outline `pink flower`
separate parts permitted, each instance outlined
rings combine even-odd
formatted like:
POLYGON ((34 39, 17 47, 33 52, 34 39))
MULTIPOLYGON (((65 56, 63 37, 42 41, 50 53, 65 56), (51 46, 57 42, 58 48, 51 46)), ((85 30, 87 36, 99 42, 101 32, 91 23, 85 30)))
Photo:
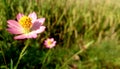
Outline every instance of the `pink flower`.
POLYGON ((49 38, 45 40, 44 44, 46 47, 47 48, 53 48, 56 44, 56 40, 55 42, 54 38, 49 38))
POLYGON ((7 30, 12 34, 16 34, 18 35, 13 38, 15 39, 21 39, 32 38, 36 38, 38 33, 40 33, 44 31, 45 30, 45 26, 43 26, 43 24, 45 20, 45 18, 41 18, 37 19, 37 16, 35 12, 34 12, 32 13, 31 13, 27 16, 24 15, 20 13, 16 16, 17 20, 18 21, 14 20, 9 20, 7 21, 8 25, 8 26, 7 30))

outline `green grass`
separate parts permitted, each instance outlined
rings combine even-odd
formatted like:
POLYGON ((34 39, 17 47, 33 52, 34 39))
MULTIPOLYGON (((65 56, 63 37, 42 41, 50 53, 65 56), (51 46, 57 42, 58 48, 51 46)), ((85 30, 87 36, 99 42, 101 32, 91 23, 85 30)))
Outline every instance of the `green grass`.
POLYGON ((12 38, 16 35, 11 34, 6 30, 7 26, 7 20, 12 19, 16 19, 16 15, 20 12, 26 15, 34 11, 37 13, 38 18, 45 17, 46 19, 44 24, 46 27, 46 31, 38 35, 37 39, 30 39, 30 43, 28 48, 26 50, 25 54, 22 58, 18 66, 18 69, 75 69, 73 68, 80 69, 119 69, 120 67, 120 53, 119 55, 120 49, 120 28, 119 30, 120 24, 120 9, 119 0, 113 1, 115 0, 99 0, 101 1, 95 0, 52 0, 0 0, 0 68, 7 68, 5 67, 12 69, 15 65, 18 59, 20 53, 22 49, 25 45, 26 40, 15 40, 12 38), (57 45, 53 48, 51 50, 44 48, 43 41, 49 37, 53 37, 57 41, 57 45), (85 47, 88 46, 90 47, 85 47))

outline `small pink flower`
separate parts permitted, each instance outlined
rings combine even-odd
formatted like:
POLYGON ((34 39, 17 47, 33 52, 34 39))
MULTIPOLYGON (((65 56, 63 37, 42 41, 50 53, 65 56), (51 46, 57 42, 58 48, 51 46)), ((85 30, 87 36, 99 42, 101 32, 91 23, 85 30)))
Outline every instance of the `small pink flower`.
POLYGON ((18 35, 13 38, 15 39, 21 39, 32 38, 36 38, 38 33, 40 33, 44 31, 45 30, 45 26, 43 26, 43 24, 45 20, 45 18, 41 18, 37 19, 37 16, 35 12, 34 12, 32 13, 31 13, 27 16, 24 15, 20 13, 16 16, 17 20, 18 21, 14 20, 9 20, 7 21, 8 25, 8 26, 7 30, 12 34, 16 34, 18 35))
POLYGON ((45 40, 44 44, 46 47, 47 48, 53 48, 56 44, 56 40, 55 42, 54 38, 49 38, 45 40))

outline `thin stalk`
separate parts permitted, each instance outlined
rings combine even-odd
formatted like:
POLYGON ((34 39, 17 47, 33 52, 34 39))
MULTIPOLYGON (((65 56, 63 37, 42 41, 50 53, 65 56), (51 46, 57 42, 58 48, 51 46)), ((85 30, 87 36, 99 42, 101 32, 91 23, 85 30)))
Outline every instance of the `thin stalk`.
POLYGON ((14 68, 15 69, 17 69, 18 64, 19 64, 21 59, 24 55, 24 53, 28 46, 29 46, 29 41, 30 43, 29 38, 26 42, 26 44, 22 50, 20 54, 17 62, 14 68))
POLYGON ((74 56, 75 56, 83 52, 84 50, 83 49, 81 50, 76 53, 71 57, 62 65, 60 69, 62 69, 68 62, 74 58, 74 56))
POLYGON ((94 41, 91 41, 85 45, 85 49, 82 49, 76 53, 72 56, 65 62, 64 63, 61 67, 60 69, 64 69, 62 68, 70 61, 75 57, 73 56, 75 56, 81 53, 91 45, 94 41))

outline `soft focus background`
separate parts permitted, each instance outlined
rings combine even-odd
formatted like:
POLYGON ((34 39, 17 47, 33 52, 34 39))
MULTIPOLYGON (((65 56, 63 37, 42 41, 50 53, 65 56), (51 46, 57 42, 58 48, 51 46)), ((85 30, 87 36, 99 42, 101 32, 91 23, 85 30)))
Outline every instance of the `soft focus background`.
POLYGON ((120 69, 120 0, 0 0, 0 68, 3 69, 7 67, 10 69, 12 69, 16 63, 18 59, 20 53, 22 49, 25 45, 25 40, 15 40, 12 38, 16 35, 10 34, 7 30, 6 32, 7 24, 7 20, 12 19, 16 19, 16 16, 19 12, 27 15, 32 12, 35 11, 37 14, 38 18, 45 17, 46 19, 45 23, 44 24, 47 28, 46 27, 46 31, 38 35, 37 39, 30 39, 31 43, 27 49, 25 54, 21 60, 18 66, 18 69, 120 69), (44 40, 49 37, 53 37, 57 41, 57 45, 49 51, 49 49, 46 49, 43 44, 44 40))

